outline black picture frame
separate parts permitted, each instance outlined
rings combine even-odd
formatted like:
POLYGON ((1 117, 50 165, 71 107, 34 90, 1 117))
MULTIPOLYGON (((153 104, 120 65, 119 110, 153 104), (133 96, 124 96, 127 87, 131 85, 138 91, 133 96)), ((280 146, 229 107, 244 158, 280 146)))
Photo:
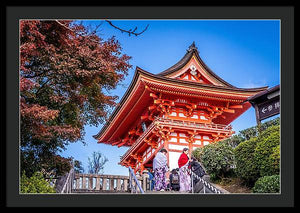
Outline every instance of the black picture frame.
POLYGON ((290 6, 193 6, 150 6, 144 7, 138 6, 29 6, 6 6, 5 11, 5 42, 6 50, 4 55, 6 64, 5 82, 5 115, 6 121, 2 128, 6 135, 5 145, 2 141, 1 149, 5 162, 4 167, 5 175, 2 181, 4 191, 1 189, 5 206, 10 207, 294 207, 294 201, 294 7, 290 6), (25 195, 19 194, 19 86, 18 77, 19 61, 18 24, 20 19, 59 19, 65 19, 140 19, 258 19, 276 19, 281 21, 281 103, 281 169, 281 193, 268 195, 242 194, 218 195, 211 194, 201 195, 132 195, 116 194, 94 195, 80 194, 76 195, 62 194, 49 194, 25 195))

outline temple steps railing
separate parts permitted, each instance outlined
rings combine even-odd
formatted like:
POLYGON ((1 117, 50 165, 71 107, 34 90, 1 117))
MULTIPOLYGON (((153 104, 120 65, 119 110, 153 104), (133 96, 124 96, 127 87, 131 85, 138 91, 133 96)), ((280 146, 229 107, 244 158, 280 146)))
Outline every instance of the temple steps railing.
POLYGON ((132 168, 129 172, 129 176, 115 175, 86 174, 76 173, 74 177, 73 187, 72 192, 75 193, 144 193, 145 188, 145 183, 146 179, 144 177, 134 174, 132 168))
POLYGON ((229 194, 229 192, 222 188, 216 186, 209 181, 210 177, 209 175, 205 175, 202 177, 200 177, 192 171, 191 172, 192 191, 192 193, 207 194, 229 194), (194 183, 195 179, 197 181, 195 185, 194 183))
MULTIPOLYGON (((162 193, 158 192, 150 191, 150 184, 147 173, 140 175, 135 175, 132 169, 129 166, 129 176, 113 175, 87 174, 75 173, 72 171, 64 176, 61 186, 56 189, 60 189, 56 193, 89 193, 87 194, 96 193, 138 193, 142 194, 147 193, 162 193)), ((199 179, 198 184, 193 186, 193 193, 212 193, 221 194, 228 193, 227 191, 218 187, 214 185, 205 177, 201 178, 194 173, 192 173, 192 179, 199 179)), ((179 193, 172 191, 168 191, 164 193, 179 193)))
POLYGON ((61 176, 49 178, 46 178, 46 179, 52 187, 53 185, 57 193, 72 193, 73 182, 74 178, 74 170, 72 167, 69 172, 61 176))
MULTIPOLYGON (((139 194, 137 193, 143 194, 145 193, 143 187, 142 189, 142 185, 145 185, 141 183, 143 181, 139 181, 132 168, 131 167, 127 167, 129 168, 129 189, 131 193, 134 193, 139 194)), ((144 177, 142 180, 145 181, 144 177)))
POLYGON ((111 175, 90 174, 86 174, 76 173, 75 176, 73 186, 73 192, 108 192, 106 193, 113 192, 128 192, 129 180, 129 176, 111 175))

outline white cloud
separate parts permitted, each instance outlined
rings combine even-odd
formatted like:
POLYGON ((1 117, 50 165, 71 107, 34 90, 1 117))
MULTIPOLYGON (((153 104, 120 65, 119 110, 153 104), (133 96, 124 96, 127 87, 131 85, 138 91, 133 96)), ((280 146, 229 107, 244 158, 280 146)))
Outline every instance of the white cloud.
POLYGON ((264 79, 260 79, 256 80, 248 80, 248 82, 246 83, 241 84, 240 88, 253 88, 267 86, 267 81, 264 79))

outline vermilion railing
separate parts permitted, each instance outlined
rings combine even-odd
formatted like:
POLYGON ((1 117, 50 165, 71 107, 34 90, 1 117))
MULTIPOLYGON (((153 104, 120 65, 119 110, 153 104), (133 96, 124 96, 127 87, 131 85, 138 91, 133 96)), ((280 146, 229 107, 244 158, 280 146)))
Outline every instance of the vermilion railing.
POLYGON ((147 128, 143 133, 133 144, 121 158, 121 162, 127 155, 131 153, 134 148, 142 142, 145 138, 152 130, 156 125, 160 125, 175 126, 182 128, 183 127, 195 129, 195 128, 200 129, 206 130, 219 131, 228 132, 228 133, 232 132, 232 126, 230 125, 215 124, 211 123, 212 124, 192 121, 185 121, 173 119, 169 119, 160 117, 156 117, 153 121, 147 128))
POLYGON ((153 124, 155 121, 159 121, 161 123, 168 124, 172 125, 173 124, 184 126, 190 126, 199 128, 203 128, 215 130, 219 130, 230 131, 232 130, 232 126, 230 125, 217 124, 209 123, 204 123, 193 121, 187 121, 172 119, 170 119, 158 117, 154 120, 153 124))

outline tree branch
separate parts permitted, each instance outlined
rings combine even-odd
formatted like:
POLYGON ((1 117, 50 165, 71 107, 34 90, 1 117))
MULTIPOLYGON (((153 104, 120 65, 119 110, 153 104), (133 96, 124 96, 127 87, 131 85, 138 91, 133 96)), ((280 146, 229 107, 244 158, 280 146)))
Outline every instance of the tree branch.
POLYGON ((129 36, 132 35, 138 36, 139 35, 146 31, 149 25, 149 23, 145 28, 145 29, 138 33, 134 31, 138 30, 137 29, 137 27, 134 28, 134 30, 125 30, 120 28, 115 25, 110 21, 108 20, 104 20, 113 27, 119 30, 123 33, 123 32, 128 33, 129 36))
MULTIPOLYGON (((62 26, 76 34, 76 35, 81 36, 88 39, 89 40, 96 43, 101 43, 101 41, 98 41, 90 38, 88 33, 80 33, 76 32, 76 31, 60 22, 61 21, 55 20, 58 24, 62 26)), ((92 32, 92 34, 94 34, 98 31, 97 30, 101 24, 97 26, 96 27, 92 32)), ((82 26, 82 23, 81 24, 82 26)))

